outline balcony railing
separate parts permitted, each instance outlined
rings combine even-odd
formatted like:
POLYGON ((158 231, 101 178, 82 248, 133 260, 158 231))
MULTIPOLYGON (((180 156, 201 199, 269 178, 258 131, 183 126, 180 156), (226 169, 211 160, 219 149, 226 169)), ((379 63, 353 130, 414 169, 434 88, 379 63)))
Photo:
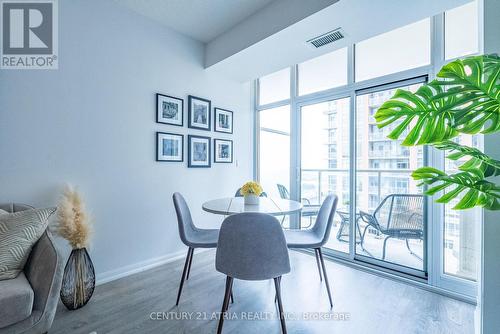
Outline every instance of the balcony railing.
MULTIPOLYGON (((408 169, 356 169, 357 176, 358 194, 366 190, 368 195, 377 195, 375 203, 379 203, 387 195, 393 193, 410 193, 411 177, 412 170, 408 169), (403 179, 408 181, 404 184, 403 179)), ((323 199, 330 193, 335 193, 340 196, 347 189, 349 189, 349 169, 341 169, 334 168, 330 169, 301 169, 302 185, 301 183, 302 192, 301 197, 310 199, 312 205, 320 205, 323 199), (338 178, 329 182, 328 176, 342 176, 338 178), (335 190, 330 188, 335 186, 335 190)), ((369 202, 365 204, 371 209, 374 209, 369 202)), ((340 203, 340 205, 346 205, 346 203, 340 203)))
POLYGON ((395 159, 400 158, 406 158, 410 156, 410 151, 408 150, 378 150, 370 149, 369 148, 368 153, 369 158, 390 158, 395 159))

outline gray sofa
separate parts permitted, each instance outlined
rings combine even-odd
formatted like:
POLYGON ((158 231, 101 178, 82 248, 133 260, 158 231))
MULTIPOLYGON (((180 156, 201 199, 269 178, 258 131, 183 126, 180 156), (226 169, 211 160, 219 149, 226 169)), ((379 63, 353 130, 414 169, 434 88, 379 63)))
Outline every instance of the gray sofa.
MULTIPOLYGON (((28 333, 39 334, 48 332, 52 324, 56 312, 63 273, 63 261, 56 248, 51 235, 48 229, 33 247, 29 258, 22 273, 14 279, 0 281, 0 334, 28 333)), ((30 206, 19 204, 0 204, 0 209, 10 212, 15 212, 30 209, 30 206)))

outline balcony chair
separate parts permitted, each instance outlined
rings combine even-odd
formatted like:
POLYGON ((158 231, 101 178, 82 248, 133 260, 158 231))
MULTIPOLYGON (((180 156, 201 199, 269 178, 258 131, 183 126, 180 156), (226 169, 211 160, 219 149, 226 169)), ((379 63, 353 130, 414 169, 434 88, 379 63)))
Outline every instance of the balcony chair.
POLYGON ((383 248, 382 260, 385 260, 386 252, 386 246, 388 238, 395 238, 405 240, 407 248, 411 254, 422 260, 423 259, 412 251, 407 240, 412 239, 423 240, 424 236, 423 210, 424 196, 416 194, 390 194, 379 205, 372 214, 360 211, 360 219, 367 224, 362 234, 360 246, 366 251, 363 246, 365 235, 368 228, 371 227, 385 236, 383 248))
MULTIPOLYGON (((336 239, 341 242, 349 242, 350 222, 350 218, 349 207, 345 211, 337 210, 337 213, 340 218, 340 226, 338 230, 336 235, 336 239)), ((359 214, 356 213, 355 216, 356 216, 355 221, 356 231, 358 232, 359 240, 356 236, 356 243, 360 243, 362 233, 361 232, 359 224, 359 218, 360 220, 359 214)))
MULTIPOLYGON (((304 217, 309 217, 309 224, 308 226, 304 226, 304 228, 308 228, 312 225, 313 219, 313 217, 317 216, 317 215, 319 211, 319 206, 312 206, 309 199, 305 198, 301 198, 301 202, 305 205, 304 206, 301 212, 301 216, 304 217)), ((281 198, 289 200, 290 198, 290 194, 288 190, 285 186, 281 184, 277 184, 277 187, 281 198)), ((283 217, 282 224, 283 222, 285 217, 283 217)))

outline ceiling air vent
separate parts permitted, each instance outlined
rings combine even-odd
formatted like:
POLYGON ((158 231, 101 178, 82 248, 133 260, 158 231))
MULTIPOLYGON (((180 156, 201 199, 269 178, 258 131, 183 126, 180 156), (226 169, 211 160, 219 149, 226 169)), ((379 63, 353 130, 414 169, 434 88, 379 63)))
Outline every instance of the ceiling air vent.
POLYGON ((306 42, 309 43, 313 45, 314 47, 318 48, 323 46, 334 42, 344 38, 345 37, 345 33, 344 32, 341 28, 337 28, 337 29, 331 31, 311 39, 306 42))

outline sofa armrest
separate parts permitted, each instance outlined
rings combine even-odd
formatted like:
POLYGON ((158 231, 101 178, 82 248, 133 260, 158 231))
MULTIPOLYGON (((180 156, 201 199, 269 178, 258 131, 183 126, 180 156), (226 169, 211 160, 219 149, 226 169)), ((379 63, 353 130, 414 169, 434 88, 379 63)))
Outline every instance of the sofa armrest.
POLYGON ((60 291, 63 273, 63 261, 61 256, 57 249, 55 244, 49 231, 47 230, 38 241, 33 248, 24 270, 26 276, 31 285, 34 292, 34 296, 33 313, 37 313, 41 314, 40 319, 34 319, 35 323, 38 328, 44 328, 49 329, 51 325, 55 315, 59 298, 60 291))

